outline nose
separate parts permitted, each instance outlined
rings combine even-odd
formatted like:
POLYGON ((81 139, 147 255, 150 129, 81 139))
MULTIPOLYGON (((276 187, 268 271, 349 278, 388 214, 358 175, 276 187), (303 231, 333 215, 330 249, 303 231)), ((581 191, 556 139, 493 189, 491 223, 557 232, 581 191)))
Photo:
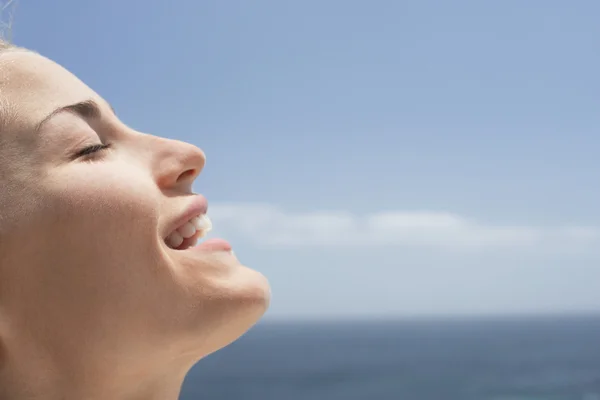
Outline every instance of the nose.
POLYGON ((153 169, 157 184, 161 190, 170 191, 174 191, 191 192, 193 182, 203 169, 206 160, 204 152, 199 148, 191 144, 180 141, 155 137, 158 141, 155 148, 159 150, 155 153, 153 169))

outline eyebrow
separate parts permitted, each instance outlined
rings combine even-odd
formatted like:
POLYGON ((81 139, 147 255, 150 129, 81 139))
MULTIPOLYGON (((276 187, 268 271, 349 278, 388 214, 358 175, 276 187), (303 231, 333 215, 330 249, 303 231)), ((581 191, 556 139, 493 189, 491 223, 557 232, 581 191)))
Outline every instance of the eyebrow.
MULTIPOLYGON (((96 101, 89 99, 76 103, 60 107, 54 110, 37 124, 35 131, 39 132, 43 126, 47 122, 57 115, 66 112, 76 115, 85 120, 98 119, 102 116, 101 108, 96 101)), ((116 113, 113 107, 109 105, 110 109, 115 116, 116 113)))

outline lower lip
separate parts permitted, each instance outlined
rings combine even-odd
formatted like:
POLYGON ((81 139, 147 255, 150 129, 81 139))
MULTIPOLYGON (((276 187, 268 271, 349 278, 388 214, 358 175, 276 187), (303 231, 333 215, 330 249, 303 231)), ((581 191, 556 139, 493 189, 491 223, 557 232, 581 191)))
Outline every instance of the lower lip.
POLYGON ((191 249, 201 251, 224 251, 231 252, 232 248, 231 244, 225 240, 216 238, 214 239, 209 239, 202 242, 196 246, 191 249))

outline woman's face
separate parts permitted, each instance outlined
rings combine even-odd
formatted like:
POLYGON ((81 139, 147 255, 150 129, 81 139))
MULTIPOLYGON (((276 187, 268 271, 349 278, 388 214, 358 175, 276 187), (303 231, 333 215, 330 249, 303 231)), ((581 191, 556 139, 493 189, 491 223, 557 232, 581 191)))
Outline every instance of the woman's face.
POLYGON ((8 349, 34 345, 31 351, 56 352, 62 357, 77 357, 78 347, 88 360, 98 354, 114 369, 116 360, 132 368, 120 358, 148 363, 169 358, 188 357, 191 362, 235 340, 261 317, 269 303, 269 285, 262 275, 241 265, 223 241, 185 250, 174 250, 164 240, 194 208, 201 211, 203 199, 192 193, 192 183, 204 166, 205 156, 201 150, 192 145, 134 131, 119 121, 107 103, 68 71, 46 58, 24 51, 11 51, 0 55, 0 337, 8 349), (76 153, 95 144, 110 144, 108 148, 77 157, 76 153))

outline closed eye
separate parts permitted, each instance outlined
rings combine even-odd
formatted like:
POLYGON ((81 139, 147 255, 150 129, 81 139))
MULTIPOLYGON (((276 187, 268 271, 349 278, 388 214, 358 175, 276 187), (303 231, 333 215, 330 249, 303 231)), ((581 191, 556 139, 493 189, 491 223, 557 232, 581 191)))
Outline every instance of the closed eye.
POLYGON ((108 143, 110 144, 96 144, 86 147, 83 149, 75 153, 74 158, 75 159, 87 156, 110 148, 112 144, 108 143))

